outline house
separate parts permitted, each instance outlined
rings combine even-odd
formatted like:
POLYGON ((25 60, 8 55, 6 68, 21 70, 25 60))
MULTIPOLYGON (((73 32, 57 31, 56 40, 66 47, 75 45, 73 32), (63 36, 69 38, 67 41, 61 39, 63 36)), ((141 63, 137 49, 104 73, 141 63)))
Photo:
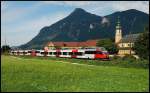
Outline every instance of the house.
POLYGON ((122 38, 118 43, 118 46, 119 50, 118 54, 122 55, 127 54, 135 54, 135 52, 131 49, 134 45, 135 42, 140 34, 130 34, 132 35, 127 35, 122 38))
POLYGON ((49 48, 47 49, 63 48, 63 49, 66 48, 73 48, 77 49, 78 48, 91 47, 96 47, 96 44, 97 40, 87 40, 89 41, 81 42, 48 42, 46 46, 47 47, 49 48))

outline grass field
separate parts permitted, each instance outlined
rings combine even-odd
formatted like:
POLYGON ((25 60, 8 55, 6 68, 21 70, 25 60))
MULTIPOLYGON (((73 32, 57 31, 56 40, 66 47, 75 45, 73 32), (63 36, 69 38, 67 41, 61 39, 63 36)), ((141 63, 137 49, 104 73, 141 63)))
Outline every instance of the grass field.
POLYGON ((148 92, 149 90, 149 69, 139 68, 126 68, 115 66, 100 66, 84 64, 73 64, 70 62, 66 62, 69 60, 63 60, 63 61, 47 59, 29 58, 23 58, 10 56, 6 56, 2 55, 1 58, 1 91, 4 92, 10 91, 17 92, 38 92, 42 91, 51 92, 65 91, 69 92, 90 91, 97 91, 102 92, 107 91, 111 92, 115 91, 119 92, 128 91, 126 92, 133 91, 137 91, 148 92))

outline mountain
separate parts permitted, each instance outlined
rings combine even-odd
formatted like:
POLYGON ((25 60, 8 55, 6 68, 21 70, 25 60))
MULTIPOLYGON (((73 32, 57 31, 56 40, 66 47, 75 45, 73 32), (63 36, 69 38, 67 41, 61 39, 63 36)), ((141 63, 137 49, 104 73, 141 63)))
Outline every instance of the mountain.
POLYGON ((38 49, 43 48, 46 43, 50 41, 85 41, 91 39, 111 38, 114 38, 115 34, 115 28, 118 15, 120 18, 121 24, 123 32, 122 31, 123 35, 129 34, 130 30, 132 34, 133 33, 138 33, 142 32, 145 26, 145 25, 149 25, 149 15, 143 12, 133 9, 128 10, 124 11, 116 12, 102 17, 94 14, 89 13, 84 10, 80 8, 76 8, 70 15, 59 21, 55 23, 50 26, 44 27, 40 30, 39 34, 26 44, 20 46, 20 48, 25 49, 33 49, 31 48, 38 49))

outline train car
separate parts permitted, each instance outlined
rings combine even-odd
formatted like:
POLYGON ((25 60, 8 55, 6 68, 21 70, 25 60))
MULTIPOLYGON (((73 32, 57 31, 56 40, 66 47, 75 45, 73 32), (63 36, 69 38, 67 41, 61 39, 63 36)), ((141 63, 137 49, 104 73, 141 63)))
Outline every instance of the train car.
POLYGON ((85 53, 85 49, 77 49, 79 50, 75 53, 77 59, 78 58, 86 58, 85 53))
POLYGON ((11 50, 9 54, 11 55, 15 55, 15 51, 13 50, 11 50))
POLYGON ((62 53, 58 56, 60 57, 67 58, 71 58, 70 52, 71 54, 72 50, 70 49, 64 49, 60 51, 62 53))
POLYGON ((9 53, 10 55, 14 55, 14 51, 12 49, 9 53))
POLYGON ((22 56, 24 51, 22 50, 18 50, 19 53, 18 54, 22 56))
POLYGON ((11 51, 11 53, 9 54, 14 55, 26 55, 35 56, 39 56, 43 57, 41 56, 53 57, 57 57, 72 58, 76 58, 91 59, 109 59, 109 55, 107 51, 104 47, 98 47, 94 48, 90 48, 76 49, 63 49, 47 50, 19 50, 11 51))
POLYGON ((35 56, 44 56, 44 50, 36 50, 35 52, 35 56))
POLYGON ((92 48, 94 49, 90 48, 92 49, 85 49, 84 57, 90 59, 108 59, 109 58, 108 53, 104 48, 92 48))
POLYGON ((24 50, 24 55, 29 55, 27 56, 31 55, 31 50, 24 50))
POLYGON ((56 50, 48 50, 48 55, 46 56, 55 57, 56 57, 56 50))
POLYGON ((17 50, 13 50, 9 53, 12 55, 19 55, 19 51, 17 50))
POLYGON ((13 51, 14 53, 12 54, 17 55, 17 50, 13 51))

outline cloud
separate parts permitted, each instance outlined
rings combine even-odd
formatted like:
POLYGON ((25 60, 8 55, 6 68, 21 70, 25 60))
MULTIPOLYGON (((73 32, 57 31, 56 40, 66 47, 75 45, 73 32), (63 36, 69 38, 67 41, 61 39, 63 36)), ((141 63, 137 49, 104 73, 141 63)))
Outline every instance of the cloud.
POLYGON ((129 1, 131 2, 127 1, 122 1, 118 2, 116 5, 115 2, 112 4, 113 9, 115 10, 122 11, 130 9, 136 9, 144 12, 149 14, 149 7, 148 3, 150 3, 148 1, 144 2, 146 1, 129 1))
POLYGON ((73 6, 78 7, 90 5, 92 3, 89 1, 40 1, 44 4, 53 5, 62 5, 73 6))
POLYGON ((116 11, 122 11, 130 9, 136 9, 145 12, 149 14, 149 1, 44 1, 32 2, 31 7, 26 7, 26 5, 25 4, 23 8, 20 4, 21 3, 13 3, 9 1, 1 1, 1 25, 1 42, 2 46, 4 44, 5 36, 4 34, 6 34, 6 36, 7 40, 10 45, 19 45, 27 42, 32 39, 35 35, 37 35, 41 28, 52 24, 58 21, 68 15, 69 15, 69 12, 61 11, 58 9, 57 8, 55 12, 50 10, 51 13, 41 12, 44 14, 40 14, 39 12, 41 8, 44 9, 45 9, 45 6, 49 6, 50 7, 46 7, 46 9, 50 8, 52 4, 60 8, 65 8, 62 6, 69 6, 70 11, 71 10, 75 8, 82 8, 89 12, 102 16, 104 16, 112 13, 116 11), (20 5, 19 7, 15 7, 18 5, 20 5))
MULTIPOLYGON (((6 11, 2 11, 1 15, 2 23, 13 24, 15 22, 17 21, 15 20, 19 20, 19 21, 26 17, 27 16, 31 13, 33 13, 41 7, 34 7, 36 6, 30 7, 24 7, 14 8, 12 3, 11 5, 10 3, 9 7, 10 8, 6 10, 8 11, 4 10, 6 11)), ((6 6, 8 5, 3 5, 2 8, 6 6)))
MULTIPOLYGON (((85 9, 89 11, 98 14, 96 13, 103 14, 104 16, 104 13, 101 12, 109 11, 113 10, 114 11, 122 11, 130 9, 136 9, 144 12, 149 14, 149 1, 40 1, 44 4, 53 5, 62 5, 66 6, 79 7, 85 9)), ((105 16, 106 15, 108 14, 105 14, 105 16)))
POLYGON ((31 20, 29 20, 20 24, 17 24, 16 28, 15 26, 8 26, 10 27, 4 26, 2 28, 2 32, 3 36, 1 38, 1 43, 4 44, 4 33, 8 34, 7 35, 7 41, 9 41, 8 43, 11 45, 20 45, 28 42, 29 41, 35 36, 39 33, 40 29, 46 26, 48 26, 60 20, 68 15, 68 13, 66 12, 58 12, 54 14, 49 13, 51 14, 43 15, 42 17, 34 18, 31 20), (15 37, 12 35, 16 35, 15 37))

